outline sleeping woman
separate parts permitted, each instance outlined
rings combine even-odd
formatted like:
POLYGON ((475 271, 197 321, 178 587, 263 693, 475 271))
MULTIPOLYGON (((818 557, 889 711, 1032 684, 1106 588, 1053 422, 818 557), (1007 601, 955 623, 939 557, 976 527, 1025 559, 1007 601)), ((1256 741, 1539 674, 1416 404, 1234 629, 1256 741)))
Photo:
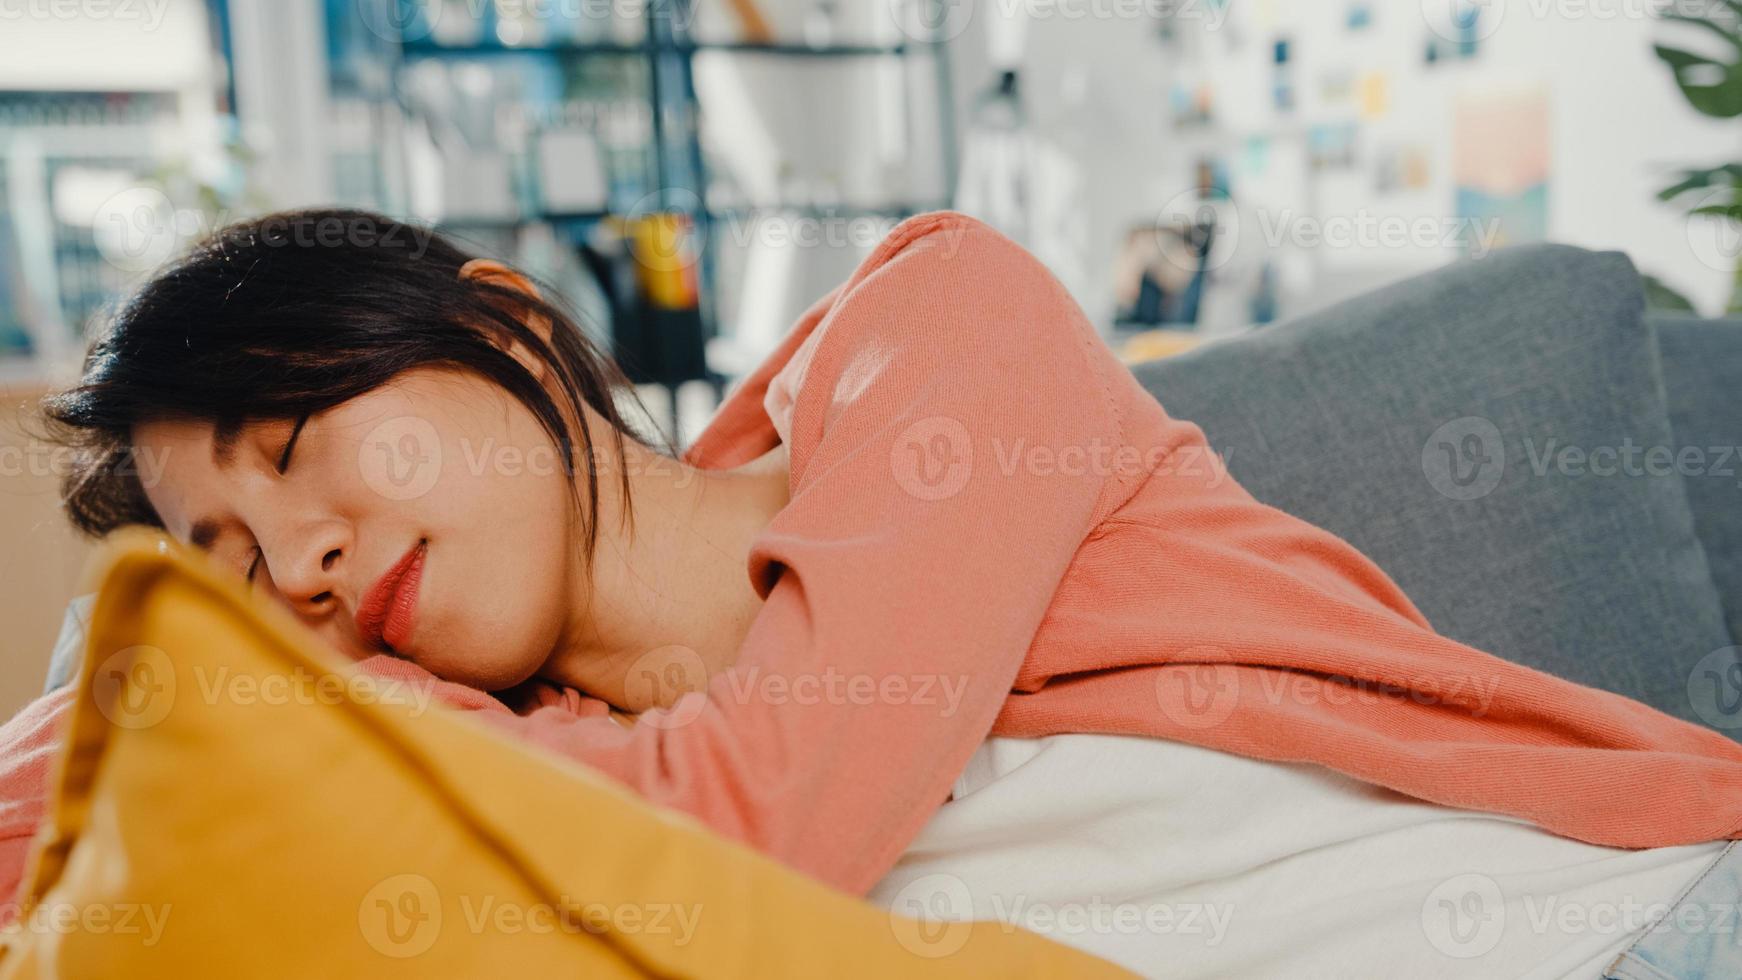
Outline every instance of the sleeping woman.
MULTIPOLYGON (((1151 974, 1269 976, 1600 976, 1621 953, 1624 976, 1742 976, 1735 935, 1689 934, 1671 907, 1741 901, 1742 746, 1714 732, 1441 637, 1378 566, 1334 535, 1258 502, 1231 479, 1194 424, 1171 418, 1118 361, 1062 287, 1034 258, 983 224, 948 211, 907 219, 742 382, 687 451, 647 439, 628 419, 626 381, 556 301, 515 270, 369 213, 284 213, 226 229, 150 280, 91 348, 81 382, 44 403, 57 438, 78 451, 63 496, 73 523, 93 536, 127 524, 153 525, 206 552, 367 670, 435 683, 445 700, 836 887, 914 914, 1005 919, 1151 974)), ((0 888, 13 883, 44 792, 30 749, 47 745, 71 695, 63 688, 0 730, 0 813, 9 813, 0 888)))

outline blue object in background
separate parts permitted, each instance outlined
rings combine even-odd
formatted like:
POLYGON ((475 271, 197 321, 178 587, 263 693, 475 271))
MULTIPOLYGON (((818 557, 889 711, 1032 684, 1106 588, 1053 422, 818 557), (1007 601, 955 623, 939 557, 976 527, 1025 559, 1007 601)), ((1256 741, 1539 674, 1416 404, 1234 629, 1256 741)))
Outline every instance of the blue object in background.
POLYGON ((1549 187, 1546 181, 1539 181, 1515 192, 1499 193, 1477 187, 1459 186, 1454 190, 1455 212, 1466 227, 1478 230, 1478 234, 1465 234, 1460 246, 1464 254, 1479 258, 1478 249, 1484 252, 1514 244, 1545 241, 1548 237, 1549 207, 1549 187))
POLYGON ((1278 311, 1277 278, 1274 264, 1267 260, 1260 271, 1259 281, 1250 301, 1250 320, 1256 326, 1266 325, 1275 321, 1278 311))
POLYGON ((1480 5, 1473 3, 1460 3, 1455 16, 1459 35, 1458 50, 1461 58, 1473 58, 1478 52, 1482 11, 1480 5))
POLYGON ((1295 104, 1293 79, 1292 58, 1293 52, 1291 39, 1279 38, 1274 43, 1273 49, 1274 71, 1273 101, 1277 110, 1283 112, 1292 112, 1295 104))

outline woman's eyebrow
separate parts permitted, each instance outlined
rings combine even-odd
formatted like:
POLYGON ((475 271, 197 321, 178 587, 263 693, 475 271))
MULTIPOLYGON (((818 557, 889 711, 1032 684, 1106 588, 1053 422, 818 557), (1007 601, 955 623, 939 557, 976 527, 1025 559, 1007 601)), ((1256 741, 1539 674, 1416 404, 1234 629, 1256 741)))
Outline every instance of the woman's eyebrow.
MULTIPOLYGON (((211 456, 215 465, 221 469, 228 469, 234 462, 244 425, 238 421, 227 421, 215 424, 211 450, 211 456)), ((288 462, 289 450, 294 446, 296 439, 310 417, 306 414, 299 417, 286 444, 285 452, 274 465, 281 473, 288 462)))
POLYGON ((226 421, 215 424, 211 450, 211 456, 215 464, 221 469, 227 469, 234 461, 236 447, 239 441, 243 426, 240 421, 226 421))

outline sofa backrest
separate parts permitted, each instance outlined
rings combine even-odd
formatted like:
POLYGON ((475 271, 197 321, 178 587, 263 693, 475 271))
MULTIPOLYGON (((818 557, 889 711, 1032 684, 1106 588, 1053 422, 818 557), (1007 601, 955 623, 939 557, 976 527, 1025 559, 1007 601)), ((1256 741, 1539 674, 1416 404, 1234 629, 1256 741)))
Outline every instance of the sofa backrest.
POLYGON ((1660 346, 1668 413, 1695 526, 1705 549, 1733 637, 1742 643, 1742 320, 1702 320, 1690 317, 1654 316, 1652 320, 1660 346))
POLYGON ((1732 643, 1680 476, 1644 466, 1645 451, 1672 444, 1656 345, 1644 321, 1640 278, 1625 256, 1549 244, 1503 250, 1483 260, 1462 262, 1311 315, 1134 369, 1170 414, 1200 424, 1239 481, 1260 500, 1335 532, 1377 560, 1442 633, 1507 659, 1642 700, 1668 713, 1739 733, 1710 702, 1690 695, 1690 679, 1732 643))

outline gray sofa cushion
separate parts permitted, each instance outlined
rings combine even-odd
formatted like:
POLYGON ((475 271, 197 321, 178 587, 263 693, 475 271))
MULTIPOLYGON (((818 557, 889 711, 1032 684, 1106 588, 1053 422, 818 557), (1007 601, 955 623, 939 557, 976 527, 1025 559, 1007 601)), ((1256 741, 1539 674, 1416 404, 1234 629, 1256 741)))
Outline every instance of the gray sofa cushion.
POLYGON ((1136 368, 1138 377, 1172 415, 1199 423, 1240 482, 1257 498, 1336 533, 1379 562, 1443 634, 1513 661, 1641 700, 1671 714, 1723 728, 1709 704, 1692 704, 1690 677, 1731 641, 1679 476, 1624 475, 1643 470, 1619 465, 1628 447, 1668 446, 1670 437, 1655 343, 1643 320, 1640 279, 1625 256, 1547 245, 1515 248, 1422 276, 1311 316, 1136 368))
POLYGON ((1669 417, 1677 449, 1698 450, 1687 457, 1682 472, 1696 528, 1703 545, 1728 618, 1732 636, 1742 642, 1742 390, 1742 321, 1712 321, 1675 317, 1654 318, 1662 360, 1669 417))

